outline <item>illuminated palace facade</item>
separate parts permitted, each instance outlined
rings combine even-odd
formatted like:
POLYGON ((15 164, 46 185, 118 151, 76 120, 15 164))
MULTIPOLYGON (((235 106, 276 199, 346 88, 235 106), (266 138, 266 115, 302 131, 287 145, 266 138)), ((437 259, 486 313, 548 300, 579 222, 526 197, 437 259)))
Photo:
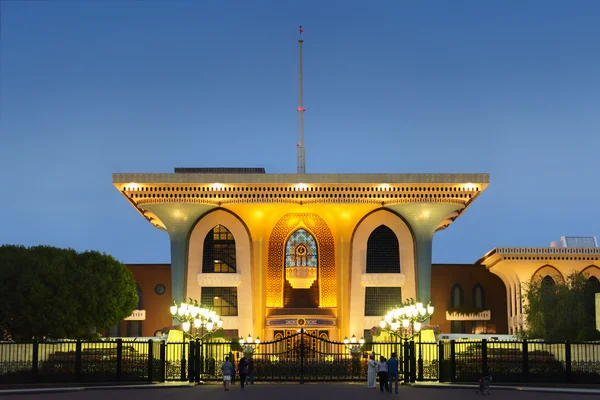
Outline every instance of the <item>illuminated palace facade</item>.
MULTIPOLYGON (((443 303, 434 317, 441 324, 446 321, 445 308, 453 288, 448 287, 436 294, 437 286, 453 279, 432 285, 432 241, 435 233, 450 226, 485 189, 489 182, 489 174, 267 174, 261 169, 176 169, 175 173, 153 174, 113 174, 113 184, 137 211, 155 227, 168 233, 171 246, 169 285, 163 286, 160 307, 145 312, 148 318, 160 319, 154 327, 169 325, 168 305, 191 298, 216 310, 223 318, 225 331, 256 335, 267 341, 285 336, 301 328, 325 338, 336 340, 355 334, 359 336, 377 324, 389 307, 409 298, 443 303)), ((132 266, 136 280, 151 280, 152 267, 132 266)), ((460 275, 462 270, 449 266, 441 274, 460 275)), ((505 294, 502 290, 494 298, 500 298, 500 307, 505 307, 505 294)), ((473 296, 477 297, 476 286, 477 277, 473 283, 473 296)), ((153 334, 144 328, 145 337, 153 334)))

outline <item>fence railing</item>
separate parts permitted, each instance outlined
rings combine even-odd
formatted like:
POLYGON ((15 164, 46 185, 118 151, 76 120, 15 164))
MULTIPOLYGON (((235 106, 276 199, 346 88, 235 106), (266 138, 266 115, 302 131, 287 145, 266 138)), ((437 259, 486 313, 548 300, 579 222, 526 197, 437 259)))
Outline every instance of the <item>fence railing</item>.
MULTIPOLYGON (((600 342, 581 343, 525 341, 444 341, 427 343, 423 342, 367 343, 358 351, 350 351, 347 344, 312 338, 309 334, 300 333, 295 347, 290 347, 289 340, 261 343, 252 356, 251 377, 258 381, 285 381, 289 382, 324 381, 359 381, 367 379, 367 359, 372 354, 389 358, 394 352, 399 360, 399 376, 405 382, 430 381, 453 382, 477 382, 481 376, 491 375, 494 382, 527 383, 600 383, 600 342)), ((220 365, 228 355, 235 362, 242 354, 236 344, 221 342, 199 342, 169 343, 154 340, 142 341, 115 340, 100 342, 75 341, 18 343, 0 343, 0 384, 23 384, 65 382, 144 382, 222 380, 220 365)))
POLYGON ((150 382, 164 380, 164 343, 152 341, 145 342, 116 340, 103 342, 95 341, 91 342, 81 341, 14 343, 0 343, 0 383, 5 384, 59 382, 138 382, 145 381, 150 382))

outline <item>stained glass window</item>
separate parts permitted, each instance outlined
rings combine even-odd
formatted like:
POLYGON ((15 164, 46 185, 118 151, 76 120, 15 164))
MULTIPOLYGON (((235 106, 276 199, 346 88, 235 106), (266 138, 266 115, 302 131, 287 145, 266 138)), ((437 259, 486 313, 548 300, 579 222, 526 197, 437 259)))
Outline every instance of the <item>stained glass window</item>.
POLYGON ((298 229, 289 237, 286 246, 286 259, 285 264, 286 268, 299 266, 310 267, 318 267, 317 254, 317 246, 316 241, 312 235, 307 231, 303 229, 298 229))

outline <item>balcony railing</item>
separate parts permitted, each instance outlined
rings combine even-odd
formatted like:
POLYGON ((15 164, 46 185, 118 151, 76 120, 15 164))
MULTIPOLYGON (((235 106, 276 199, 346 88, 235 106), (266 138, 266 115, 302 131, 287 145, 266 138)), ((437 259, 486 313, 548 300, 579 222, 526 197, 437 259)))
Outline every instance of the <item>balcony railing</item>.
POLYGON ((478 312, 468 313, 452 312, 446 311, 446 320, 451 321, 489 321, 491 318, 491 310, 482 310, 478 312))

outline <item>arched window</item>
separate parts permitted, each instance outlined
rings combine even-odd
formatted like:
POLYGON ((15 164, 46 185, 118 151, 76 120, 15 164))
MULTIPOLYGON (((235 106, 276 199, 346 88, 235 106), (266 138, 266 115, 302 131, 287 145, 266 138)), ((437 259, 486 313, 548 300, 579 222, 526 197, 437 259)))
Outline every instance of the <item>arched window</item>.
POLYGON ((451 296, 450 307, 455 308, 462 306, 464 301, 464 296, 462 287, 458 284, 456 284, 452 287, 451 292, 451 296))
POLYGON ((136 289, 138 298, 137 307, 136 309, 138 310, 142 310, 143 309, 142 296, 142 291, 140 287, 136 283, 136 289))
POLYGON ((382 225, 374 230, 369 237, 367 243, 366 273, 401 273, 399 250, 399 242, 394 232, 388 226, 382 225))
POLYGON ((548 288, 555 287, 556 285, 556 283, 554 279, 550 275, 546 275, 542 280, 542 287, 544 288, 548 288))
MULTIPOLYGON (((456 284, 451 288, 450 299, 450 308, 457 308, 462 306, 464 302, 464 295, 462 287, 458 284, 456 284)), ((451 321, 451 333, 466 333, 466 325, 465 321, 451 321)))
POLYGON ((286 245, 286 256, 285 267, 297 267, 301 266, 306 267, 318 267, 317 246, 315 238, 307 231, 303 229, 297 229, 288 239, 286 245))
POLYGON ((476 284, 473 289, 473 306, 478 309, 484 309, 485 307, 485 299, 483 287, 479 284, 476 284))
POLYGON ((600 292, 600 280, 595 276, 590 276, 587 282, 587 286, 590 292, 595 293, 596 293, 600 292))
MULTIPOLYGON (((143 321, 139 320, 128 320, 127 323, 127 337, 138 337, 143 336, 142 325, 143 321)), ((138 299, 136 310, 143 310, 142 293, 140 286, 136 284, 136 288, 138 299)))
POLYGON ((204 241, 202 273, 236 273, 236 259, 235 240, 232 234, 227 228, 222 225, 216 225, 207 235, 204 241))

